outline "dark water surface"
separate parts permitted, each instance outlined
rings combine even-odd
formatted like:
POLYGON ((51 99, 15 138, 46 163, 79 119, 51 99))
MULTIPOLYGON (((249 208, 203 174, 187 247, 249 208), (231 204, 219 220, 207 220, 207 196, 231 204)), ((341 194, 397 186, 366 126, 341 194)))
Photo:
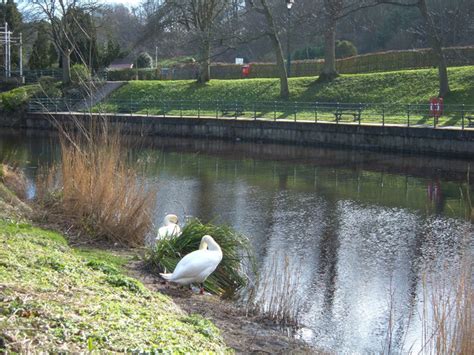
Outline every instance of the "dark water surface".
MULTIPOLYGON (((437 279, 445 268, 456 268, 463 253, 472 251, 472 214, 467 196, 474 196, 473 176, 468 180, 469 161, 461 160, 285 146, 162 138, 143 139, 143 148, 135 153, 150 161, 147 178, 159 187, 156 220, 158 226, 166 213, 176 213, 183 219, 187 216, 196 216, 203 220, 227 223, 250 238, 258 256, 259 267, 270 283, 283 281, 277 276, 285 272, 295 272, 289 285, 278 285, 277 290, 291 289, 292 303, 302 328, 297 335, 320 348, 340 353, 397 352, 419 349, 421 333, 422 293, 426 286, 423 275, 437 279)), ((39 164, 55 160, 59 156, 54 137, 42 132, 4 131, 0 136, 0 159, 7 157, 26 169, 28 176, 33 177, 39 164)), ((271 303, 268 287, 257 292, 262 302, 271 303)))

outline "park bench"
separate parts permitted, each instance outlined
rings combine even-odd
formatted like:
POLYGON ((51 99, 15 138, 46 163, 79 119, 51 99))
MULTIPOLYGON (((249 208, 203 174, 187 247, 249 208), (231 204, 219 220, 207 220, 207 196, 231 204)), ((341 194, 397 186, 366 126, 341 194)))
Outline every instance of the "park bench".
POLYGON ((361 117, 361 114, 364 107, 364 105, 360 104, 351 104, 349 105, 342 105, 344 106, 337 105, 334 114, 336 122, 340 121, 344 115, 352 116, 354 122, 355 121, 360 121, 361 117))
POLYGON ((222 116, 240 116, 243 114, 244 110, 243 105, 239 103, 235 103, 229 102, 231 103, 221 103, 220 105, 220 109, 222 113, 222 116))
POLYGON ((468 125, 466 126, 470 128, 474 127, 474 116, 466 116, 465 117, 468 121, 468 125))

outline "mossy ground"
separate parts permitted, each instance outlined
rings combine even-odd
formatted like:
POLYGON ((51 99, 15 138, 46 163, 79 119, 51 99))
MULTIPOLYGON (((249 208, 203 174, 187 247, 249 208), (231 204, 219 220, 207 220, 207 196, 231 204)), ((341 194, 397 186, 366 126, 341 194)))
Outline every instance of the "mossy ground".
POLYGON ((129 261, 129 257, 100 250, 71 248, 60 234, 34 227, 25 221, 18 222, 17 216, 2 215, 0 221, 0 351, 2 347, 14 352, 39 351, 73 351, 104 350, 121 352, 136 350, 180 353, 191 352, 224 352, 226 348, 217 328, 208 320, 196 315, 187 315, 172 302, 170 298, 159 293, 150 291, 138 281, 125 275, 123 267, 129 261))

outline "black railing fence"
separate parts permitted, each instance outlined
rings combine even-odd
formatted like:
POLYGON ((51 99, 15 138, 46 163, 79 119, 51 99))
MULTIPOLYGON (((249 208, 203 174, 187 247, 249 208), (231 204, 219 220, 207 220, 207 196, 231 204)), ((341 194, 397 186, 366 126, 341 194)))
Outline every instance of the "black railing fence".
POLYGON ((72 113, 85 114, 90 112, 108 114, 137 116, 186 117, 199 118, 257 120, 323 122, 354 124, 369 124, 435 127, 474 128, 474 105, 445 105, 441 112, 430 111, 430 104, 350 103, 268 101, 242 102, 238 101, 168 100, 107 100, 91 107, 89 99, 37 98, 31 101, 29 105, 29 112, 72 113))

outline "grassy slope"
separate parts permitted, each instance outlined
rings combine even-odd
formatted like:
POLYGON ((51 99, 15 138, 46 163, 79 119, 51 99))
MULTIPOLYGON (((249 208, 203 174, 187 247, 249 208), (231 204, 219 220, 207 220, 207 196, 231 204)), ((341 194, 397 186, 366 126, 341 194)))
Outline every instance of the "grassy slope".
POLYGON ((222 351, 226 348, 218 331, 212 323, 198 316, 187 316, 168 298, 160 294, 150 292, 139 282, 124 275, 122 268, 127 259, 105 251, 77 250, 69 247, 63 237, 58 234, 36 228, 3 215, 0 219, 0 312, 0 353, 4 342, 10 350, 18 351, 35 350, 58 351, 62 350, 81 351, 94 349, 120 351, 137 349, 146 350, 156 349, 173 352, 222 351))
MULTIPOLYGON (((422 70, 409 70, 380 73, 348 75, 343 75, 331 83, 326 84, 316 83, 314 78, 290 78, 291 100, 296 101, 343 102, 370 102, 409 103, 426 103, 429 98, 437 95, 437 69, 424 69, 422 70)), ((214 80, 205 85, 199 85, 192 81, 132 81, 111 95, 111 99, 134 101, 147 99, 154 100, 236 100, 245 102, 260 101, 272 101, 278 99, 279 87, 279 79, 249 79, 245 80, 214 80)), ((452 93, 444 100, 448 104, 462 103, 467 104, 474 104, 474 66, 449 69, 451 89, 452 93)))

